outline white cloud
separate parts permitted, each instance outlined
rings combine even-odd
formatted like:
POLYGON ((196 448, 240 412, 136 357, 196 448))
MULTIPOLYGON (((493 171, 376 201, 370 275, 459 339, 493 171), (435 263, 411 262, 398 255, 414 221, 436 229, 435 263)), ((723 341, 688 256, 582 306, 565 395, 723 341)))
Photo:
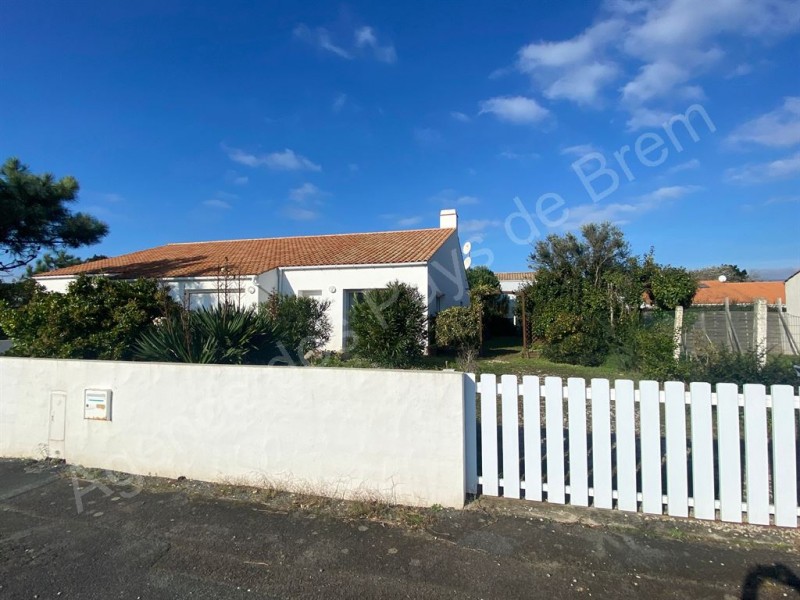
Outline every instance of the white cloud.
POLYGON ((630 110, 630 116, 626 123, 628 130, 633 131, 644 128, 660 127, 669 121, 675 114, 668 111, 641 107, 630 110))
POLYGON ((750 143, 772 147, 789 147, 800 143, 800 96, 786 97, 782 106, 743 124, 735 129, 733 133, 728 137, 728 141, 735 144, 742 143, 750 143))
POLYGON ((459 233, 463 234, 476 233, 482 232, 489 228, 498 227, 502 225, 502 221, 490 219, 467 219, 459 222, 458 227, 459 233))
POLYGON ((318 197, 322 195, 322 191, 314 184, 306 182, 299 186, 290 190, 289 197, 296 202, 305 202, 310 199, 318 197))
POLYGON ((800 151, 795 154, 769 162, 754 164, 750 164, 739 167, 728 169, 725 174, 726 179, 731 182, 738 183, 757 183, 784 179, 788 179, 800 176, 800 151))
POLYGON ((216 209, 230 209, 232 208, 231 204, 221 199, 215 198, 207 200, 202 203, 205 207, 216 209))
POLYGON ((666 174, 673 174, 684 171, 696 169, 700 167, 700 161, 695 158, 688 161, 681 163, 670 168, 666 172, 666 174))
POLYGON ((318 27, 313 30, 306 25, 301 23, 294 28, 293 36, 297 39, 344 59, 351 60, 359 56, 370 55, 376 60, 389 64, 396 62, 397 54, 394 46, 390 43, 380 43, 374 29, 369 26, 364 26, 354 30, 352 34, 352 43, 347 47, 333 42, 331 33, 325 28, 318 27))
POLYGON ((233 170, 228 170, 225 175, 225 180, 229 183, 240 186, 245 185, 249 182, 249 177, 241 175, 237 172, 233 170))
POLYGON ((518 70, 531 76, 546 97, 553 99, 567 99, 582 104, 595 104, 601 90, 618 76, 618 67, 616 62, 604 58, 604 49, 621 34, 624 21, 617 19, 611 19, 595 24, 576 37, 566 40, 554 42, 543 41, 526 45, 519 50, 516 65, 518 70))
POLYGON ((312 31, 309 27, 304 24, 299 24, 294 28, 293 33, 294 37, 308 43, 316 46, 321 49, 334 54, 342 58, 349 59, 353 58, 352 54, 340 46, 336 45, 331 41, 330 34, 325 28, 317 28, 312 31))
MULTIPOLYGON (((656 116, 675 109, 675 102, 704 97, 703 89, 694 80, 714 69, 732 69, 721 46, 733 40, 756 41, 766 44, 800 28, 800 13, 796 0, 657 0, 645 2, 637 0, 605 0, 593 25, 574 37, 561 40, 542 40, 523 46, 518 52, 514 69, 529 76, 543 96, 552 99, 565 99, 581 105, 598 106, 614 81, 623 79, 619 97, 623 109, 631 113, 628 125, 631 130, 649 126, 656 116)), ((733 74, 746 74, 752 67, 741 63, 733 74)))
POLYGON ((564 99, 573 101, 579 104, 594 105, 598 103, 600 90, 608 83, 618 78, 618 69, 614 64, 596 62, 589 64, 575 67, 556 80, 543 91, 546 98, 553 99, 564 99))
POLYGON ((413 216, 411 217, 401 218, 397 220, 397 225, 401 227, 408 227, 413 226, 419 224, 422 220, 422 216, 413 216))
POLYGON ((509 97, 495 97, 480 103, 480 110, 479 114, 494 114, 498 119, 518 124, 527 124, 539 122, 548 116, 549 111, 541 106, 533 99, 520 96, 513 96, 509 97))
POLYGON ((321 216, 319 212, 306 208, 294 206, 289 206, 284 209, 284 214, 289 218, 293 220, 306 221, 315 219, 321 216))
POLYGON ((540 155, 537 153, 519 153, 512 151, 506 150, 501 152, 497 155, 499 159, 500 158, 508 160, 517 160, 521 161, 530 160, 534 160, 540 158, 540 155))
POLYGON ((687 70, 667 60, 661 60, 643 66, 636 77, 622 88, 622 101, 635 104, 642 103, 661 96, 671 90, 677 85, 686 81, 691 76, 687 70))
POLYGON ((633 202, 608 204, 598 203, 590 203, 568 208, 566 220, 561 226, 564 230, 574 230, 585 224, 608 221, 618 225, 624 225, 643 215, 659 208, 670 201, 679 199, 702 188, 698 186, 670 186, 660 188, 637 198, 633 202))
POLYGON ((344 107, 347 101, 347 94, 343 93, 339 93, 334 99, 332 105, 332 109, 334 113, 340 112, 344 107))
POLYGON ((413 137, 419 144, 429 146, 436 146, 444 141, 440 132, 431 128, 415 128, 413 131, 413 137))
POLYGON ((591 144, 579 144, 563 148, 560 153, 563 155, 578 156, 578 157, 583 156, 590 153, 598 152, 597 148, 591 144))
POLYGON ((371 50, 375 59, 390 64, 396 62, 397 58, 396 50, 392 44, 387 44, 381 45, 373 28, 369 26, 365 26, 355 30, 355 43, 358 48, 365 48, 371 50))
POLYGON ((448 207, 475 205, 481 203, 478 197, 472 195, 460 194, 454 189, 450 188, 446 188, 433 195, 429 200, 430 201, 448 207))
POLYGON ((274 170, 297 171, 305 170, 312 171, 321 171, 321 167, 307 158, 294 152, 293 150, 287 148, 282 151, 275 152, 268 154, 256 155, 240 149, 229 147, 223 144, 223 149, 231 160, 240 164, 251 167, 256 167, 263 166, 274 170))
POLYGON ((571 39, 555 42, 543 41, 526 45, 518 53, 517 67, 524 72, 534 73, 543 68, 565 68, 584 64, 588 61, 593 61, 598 53, 621 32, 623 22, 616 19, 600 22, 587 29, 581 34, 571 39))
POLYGON ((704 189, 700 186, 692 185, 678 185, 674 186, 668 186, 659 188, 654 191, 639 197, 639 200, 645 203, 657 203, 666 200, 677 199, 689 194, 704 189))
POLYGON ((450 114, 452 118, 458 121, 463 122, 470 122, 471 118, 466 114, 462 112, 454 111, 453 110, 450 114))

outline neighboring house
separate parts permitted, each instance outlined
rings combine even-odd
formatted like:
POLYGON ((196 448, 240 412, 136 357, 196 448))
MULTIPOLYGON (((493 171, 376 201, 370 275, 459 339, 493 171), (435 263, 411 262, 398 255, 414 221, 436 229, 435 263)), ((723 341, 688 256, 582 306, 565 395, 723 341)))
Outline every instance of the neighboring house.
POLYGON ((121 279, 154 278, 168 285, 173 296, 190 308, 214 305, 224 298, 245 305, 255 305, 265 301, 270 293, 291 294, 330 301, 329 315, 333 330, 327 349, 342 349, 348 336, 347 316, 350 308, 363 291, 384 287, 391 281, 398 280, 415 286, 427 300, 427 312, 431 316, 448 307, 469 304, 468 287, 461 248, 458 237, 456 210, 441 210, 439 228, 435 229, 186 243, 176 243, 49 272, 34 278, 49 291, 64 292, 78 274, 100 274, 121 279))
POLYGON ((785 289, 785 301, 787 313, 800 317, 800 271, 798 271, 784 281, 785 289))
POLYGON ((786 289, 783 281, 749 282, 722 282, 718 280, 706 280, 698 282, 698 289, 693 300, 693 306, 712 306, 723 305, 727 297, 729 304, 751 304, 758 299, 766 299, 768 306, 776 306, 786 300, 786 289))
POLYGON ((501 290, 508 298, 508 317, 516 326, 516 296, 519 289, 529 282, 533 281, 534 275, 532 271, 526 272, 501 272, 495 273, 500 283, 501 290))

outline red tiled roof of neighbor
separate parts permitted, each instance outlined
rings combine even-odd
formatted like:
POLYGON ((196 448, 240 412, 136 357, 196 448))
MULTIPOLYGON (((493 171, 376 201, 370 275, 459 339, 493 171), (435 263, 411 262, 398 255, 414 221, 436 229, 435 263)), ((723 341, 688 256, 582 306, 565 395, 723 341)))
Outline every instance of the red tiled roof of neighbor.
POLYGON ((323 265, 401 264, 428 261, 450 236, 455 234, 456 229, 426 229, 390 232, 346 234, 169 244, 150 249, 47 272, 38 277, 68 276, 83 273, 90 274, 105 273, 126 278, 152 277, 163 278, 216 276, 223 265, 227 264, 231 270, 240 275, 257 275, 278 267, 301 267, 323 265))
POLYGON ((699 281, 699 287, 694 297, 693 304, 704 305, 711 305, 724 304, 725 298, 728 298, 730 303, 751 303, 758 299, 766 299, 769 304, 776 304, 778 299, 785 303, 785 286, 783 281, 752 282, 721 282, 717 280, 699 281))
POLYGON ((507 281, 528 280, 533 279, 533 273, 529 271, 527 272, 497 272, 496 275, 499 281, 507 281))

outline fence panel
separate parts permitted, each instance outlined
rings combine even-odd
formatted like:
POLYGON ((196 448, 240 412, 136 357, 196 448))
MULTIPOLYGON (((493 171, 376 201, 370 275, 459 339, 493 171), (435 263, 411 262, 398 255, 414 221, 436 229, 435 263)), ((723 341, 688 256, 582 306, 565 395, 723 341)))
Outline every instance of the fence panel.
POLYGON ((518 390, 517 377, 513 375, 503 375, 501 378, 502 398, 503 484, 504 496, 512 498, 520 498, 520 476, 518 428, 519 424, 518 405, 518 390))
POLYGON ((484 494, 495 496, 499 495, 498 446, 497 439, 497 407, 496 403, 497 389, 496 376, 491 374, 483 374, 480 380, 481 406, 481 446, 482 486, 484 494))
POLYGON ((789 451, 795 446, 796 440, 794 397, 791 389, 787 386, 773 386, 771 390, 772 404, 772 426, 773 442, 772 447, 774 488, 775 524, 781 526, 796 527, 798 514, 797 479, 797 461, 795 452, 789 451))
MULTIPOLYGON (((746 513, 748 523, 798 527, 798 423, 800 400, 791 386, 773 386, 768 397, 764 385, 745 385, 742 395, 735 384, 717 384, 715 393, 709 383, 691 383, 688 394, 683 383, 667 382, 662 391, 656 381, 641 381, 636 389, 633 381, 617 380, 612 388, 608 380, 593 379, 588 389, 584 379, 571 378, 565 383, 558 377, 524 377, 521 387, 515 375, 503 375, 499 389, 495 375, 483 375, 476 386, 481 398, 481 483, 482 494, 504 496, 525 499, 560 504, 614 508, 636 512, 640 506, 644 513, 663 514, 665 505, 670 516, 695 518, 718 519, 740 523, 746 513), (497 392, 502 393, 500 423, 498 429, 497 392), (544 431, 540 415, 544 408, 544 431)), ((470 490, 474 478, 467 467, 467 485, 470 490)), ((467 442, 467 455, 476 455, 467 442)))
POLYGON ((615 384, 616 400, 616 424, 617 440, 616 449, 618 488, 618 509, 626 511, 637 512, 637 462, 636 443, 635 410, 634 402, 635 398, 634 385, 633 381, 627 380, 617 380, 615 384))
POLYGON ((545 382, 546 451, 547 481, 547 501, 553 503, 564 504, 566 500, 565 493, 564 449, 563 429, 564 425, 563 414, 563 390, 561 378, 553 377, 546 377, 545 382))
POLYGON ((691 401, 690 409, 691 413, 692 467, 693 501, 693 516, 696 518, 714 520, 715 513, 714 468, 712 401, 711 385, 707 383, 691 383, 690 387, 691 401))
POLYGON ((662 495, 662 480, 661 467, 662 463, 659 388, 658 383, 654 381, 641 381, 640 386, 640 435, 641 457, 642 505, 643 513, 663 514, 662 495))
POLYGON ((687 464, 686 405, 684 384, 677 382, 666 382, 665 387, 665 410, 667 477, 668 514, 677 517, 688 517, 688 487, 687 464))
POLYGON ((769 524, 769 485, 766 404, 765 386, 758 384, 744 385, 745 448, 746 466, 746 491, 748 523, 753 524, 769 524))
POLYGON ((592 434, 592 466, 594 507, 611 509, 613 505, 612 456, 611 434, 610 391, 608 380, 600 379, 591 379, 592 434))
POLYGON ((543 497, 542 492, 542 466, 541 443, 540 393, 539 377, 525 376, 523 380, 523 418, 524 428, 523 432, 525 479, 525 497, 529 500, 541 501, 543 497))
POLYGON ((721 384, 717 386, 718 448, 718 463, 720 486, 720 509, 722 521, 741 522, 742 518, 742 491, 741 472, 740 427, 738 395, 738 387, 734 384, 721 384))
POLYGON ((588 485, 588 463, 586 429, 586 387, 584 379, 571 377, 568 381, 568 417, 569 461, 570 505, 589 506, 588 485))

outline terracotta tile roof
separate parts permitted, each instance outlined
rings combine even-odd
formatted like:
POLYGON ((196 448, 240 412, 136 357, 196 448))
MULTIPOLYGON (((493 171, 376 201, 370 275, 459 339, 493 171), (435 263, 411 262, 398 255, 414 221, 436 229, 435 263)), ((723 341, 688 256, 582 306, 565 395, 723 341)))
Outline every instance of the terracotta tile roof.
POLYGON ((215 276, 226 260, 235 272, 242 275, 257 275, 278 267, 363 264, 398 264, 428 261, 449 237, 455 234, 456 229, 427 229, 391 232, 347 234, 168 244, 154 248, 48 272, 43 277, 106 273, 128 278, 148 277, 161 278, 215 276))
POLYGON ((526 272, 499 272, 495 273, 499 281, 521 281, 533 279, 533 272, 528 271, 526 272))
POLYGON ((700 305, 711 305, 724 304, 725 298, 728 298, 730 303, 751 303, 758 299, 766 299, 769 304, 776 304, 778 299, 785 303, 785 286, 783 281, 751 282, 720 282, 716 280, 699 281, 699 287, 692 303, 700 305))

